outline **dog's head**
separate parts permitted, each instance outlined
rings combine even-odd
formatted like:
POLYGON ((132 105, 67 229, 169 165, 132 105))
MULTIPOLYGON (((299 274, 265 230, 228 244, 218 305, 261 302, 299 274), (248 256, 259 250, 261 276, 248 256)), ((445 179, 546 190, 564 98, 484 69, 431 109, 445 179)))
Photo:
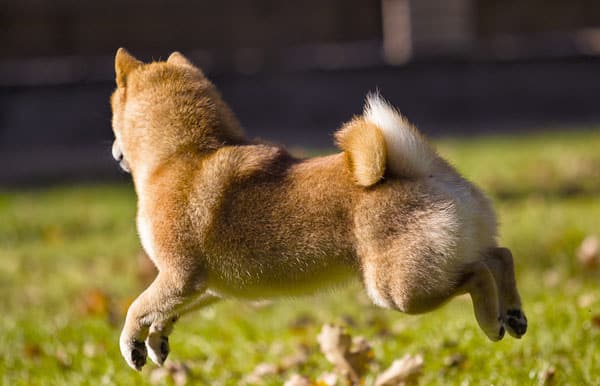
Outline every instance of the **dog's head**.
POLYGON ((135 58, 121 47, 116 54, 115 61, 116 81, 117 87, 111 97, 112 123, 115 139, 112 150, 113 156, 121 165, 123 169, 135 173, 137 169, 149 163, 165 161, 182 153, 206 152, 228 143, 239 142, 243 137, 237 121, 212 84, 206 78, 202 72, 180 53, 174 52, 167 60, 145 64, 135 58))

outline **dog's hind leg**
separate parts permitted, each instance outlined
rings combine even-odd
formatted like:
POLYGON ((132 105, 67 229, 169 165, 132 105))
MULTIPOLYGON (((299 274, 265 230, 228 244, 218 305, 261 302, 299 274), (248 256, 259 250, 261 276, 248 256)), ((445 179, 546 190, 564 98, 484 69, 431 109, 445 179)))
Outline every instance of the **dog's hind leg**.
POLYGON ((498 287, 501 304, 503 321, 510 335, 516 338, 520 338, 527 330, 527 319, 522 309, 520 296, 517 289, 515 277, 514 266, 512 254, 508 248, 492 248, 488 254, 485 262, 495 277, 498 287))
POLYGON ((178 308, 172 316, 153 322, 150 327, 148 336, 146 339, 146 346, 149 358, 156 364, 160 366, 164 363, 169 353, 169 336, 173 329, 175 322, 183 315, 215 303, 222 298, 205 292, 196 298, 178 308))
POLYGON ((147 351, 144 342, 147 337, 152 324, 166 320, 174 315, 179 308, 195 298, 198 294, 206 289, 204 275, 189 270, 185 271, 166 270, 160 272, 152 283, 130 306, 126 317, 125 324, 120 337, 120 346, 121 352, 130 367, 140 370, 146 362, 147 351))
POLYGON ((486 335, 493 341, 497 341, 503 338, 505 332, 500 311, 499 297, 498 290, 494 276, 489 268, 482 262, 477 262, 472 264, 467 272, 467 279, 461 287, 461 289, 467 292, 471 297, 477 322, 486 335))

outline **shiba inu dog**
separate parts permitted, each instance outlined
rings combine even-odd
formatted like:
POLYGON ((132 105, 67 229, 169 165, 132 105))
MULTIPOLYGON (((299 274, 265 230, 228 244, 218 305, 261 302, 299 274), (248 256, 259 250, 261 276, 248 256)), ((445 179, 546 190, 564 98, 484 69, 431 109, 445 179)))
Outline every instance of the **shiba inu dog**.
POLYGON ((458 294, 468 293, 472 298, 476 319, 484 333, 494 342, 502 338, 506 330, 517 339, 526 332, 527 323, 516 286, 511 251, 496 244, 496 219, 490 203, 483 194, 442 159, 416 128, 378 95, 368 95, 363 114, 346 123, 335 135, 341 153, 309 159, 296 159, 281 147, 249 141, 244 136, 236 118, 201 70, 176 51, 166 61, 143 64, 122 48, 117 51, 115 62, 117 87, 111 98, 114 135, 113 155, 132 175, 138 199, 137 227, 143 247, 160 272, 154 281, 130 306, 120 340, 121 351, 128 364, 139 371, 148 357, 160 366, 169 353, 168 337, 179 315, 226 297, 253 299, 305 294, 352 276, 360 278, 374 304, 408 313, 423 313, 434 309, 458 294))

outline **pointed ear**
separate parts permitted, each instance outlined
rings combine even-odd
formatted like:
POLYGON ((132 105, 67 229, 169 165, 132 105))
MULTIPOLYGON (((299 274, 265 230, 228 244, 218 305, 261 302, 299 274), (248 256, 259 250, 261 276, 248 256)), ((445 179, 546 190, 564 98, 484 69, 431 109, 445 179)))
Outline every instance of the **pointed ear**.
POLYGON ((121 47, 117 51, 115 58, 115 62, 116 82, 118 87, 125 87, 127 80, 127 76, 135 69, 141 66, 143 63, 134 57, 125 49, 121 47))
POLYGON ((186 58, 179 52, 175 51, 168 57, 167 62, 167 63, 183 67, 187 67, 200 71, 196 66, 195 66, 186 58))

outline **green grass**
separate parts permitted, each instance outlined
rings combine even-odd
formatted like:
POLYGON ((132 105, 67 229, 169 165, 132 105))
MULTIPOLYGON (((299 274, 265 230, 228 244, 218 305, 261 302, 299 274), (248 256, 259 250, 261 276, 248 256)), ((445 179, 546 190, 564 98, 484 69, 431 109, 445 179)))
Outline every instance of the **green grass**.
MULTIPOLYGON (((376 373, 406 353, 424 355, 422 384, 501 385, 537 385, 545 370, 555 368, 554 385, 595 384, 600 378, 600 329, 591 319, 600 314, 599 272, 580 267, 574 253, 586 234, 600 234, 600 132, 588 132, 440 141, 438 148, 468 177, 484 188, 494 199, 501 221, 501 242, 514 251, 519 285, 531 328, 521 341, 508 337, 498 343, 490 343, 476 325, 468 298, 457 298, 439 310, 422 316, 409 316, 373 307, 357 285, 305 299, 298 299, 257 306, 230 300, 181 319, 171 338, 171 361, 183 361, 191 370, 190 381, 196 384, 235 385, 261 362, 279 363, 281 358, 304 349, 309 353, 307 362, 278 375, 264 378, 264 384, 281 384, 294 371, 314 378, 332 369, 318 349, 316 337, 323 323, 336 322, 347 326, 350 333, 367 337, 376 357, 364 384, 371 384, 376 373), (447 366, 447 358, 459 354, 465 358, 458 366, 447 366)), ((125 307, 143 288, 138 259, 140 249, 134 226, 135 198, 131 185, 62 187, 0 193, 0 383, 4 385, 117 384, 124 385, 149 384, 154 366, 149 364, 140 374, 129 369, 120 356, 117 343, 125 307)))

